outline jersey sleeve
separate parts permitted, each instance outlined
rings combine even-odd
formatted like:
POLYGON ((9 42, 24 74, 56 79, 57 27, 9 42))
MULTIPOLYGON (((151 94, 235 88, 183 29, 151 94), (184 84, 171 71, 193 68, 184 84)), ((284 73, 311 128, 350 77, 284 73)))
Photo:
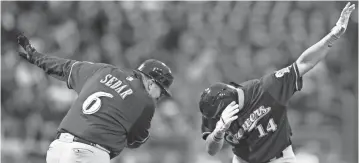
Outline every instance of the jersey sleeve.
POLYGON ((69 89, 73 89, 78 92, 80 91, 87 80, 89 78, 97 71, 102 68, 106 66, 106 64, 100 63, 94 63, 83 61, 77 61, 73 63, 70 68, 70 72, 67 81, 67 85, 69 89))
POLYGON ((212 120, 213 119, 208 119, 202 116, 202 123, 201 127, 202 135, 202 139, 206 140, 209 134, 211 134, 214 130, 216 126, 216 122, 217 123, 214 119, 212 120))
POLYGON ((74 60, 66 59, 48 55, 43 54, 39 52, 35 51, 30 57, 23 58, 25 59, 32 64, 33 64, 44 70, 44 72, 53 77, 59 80, 63 81, 67 81, 70 72, 71 66, 72 65, 77 61, 74 60))
POLYGON ((147 141, 150 136, 149 131, 149 130, 151 126, 151 121, 154 114, 154 107, 152 106, 145 108, 140 116, 133 126, 131 128, 127 136, 127 147, 130 148, 137 148, 139 147, 147 141))
POLYGON ((270 74, 264 75, 261 79, 261 83, 265 91, 269 92, 271 96, 279 102, 285 105, 292 96, 296 91, 300 91, 302 87, 302 77, 300 77, 296 63, 293 63, 293 64, 289 66, 270 74))

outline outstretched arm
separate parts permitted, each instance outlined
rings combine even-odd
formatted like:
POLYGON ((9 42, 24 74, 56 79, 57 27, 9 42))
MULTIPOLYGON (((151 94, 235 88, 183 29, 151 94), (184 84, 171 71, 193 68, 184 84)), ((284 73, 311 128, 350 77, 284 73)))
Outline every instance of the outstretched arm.
POLYGON ((355 8, 355 4, 351 5, 350 6, 350 2, 348 2, 344 9, 342 11, 340 17, 335 26, 328 35, 327 35, 318 42, 303 52, 300 57, 296 60, 296 62, 298 69, 299 75, 302 76, 310 70, 320 61, 326 56, 329 50, 333 45, 337 39, 341 37, 344 33, 347 27, 349 19, 351 13, 355 8))
POLYGON ((19 53, 20 56, 25 59, 32 64, 33 64, 41 68, 48 74, 60 80, 68 82, 66 81, 68 80, 71 70, 72 66, 76 61, 74 60, 66 59, 50 56, 37 52, 35 48, 31 45, 27 37, 21 34, 17 37, 18 44, 26 51, 26 53, 20 52, 19 53))
POLYGON ((97 71, 103 68, 108 66, 107 64, 99 63, 94 63, 83 61, 78 61, 51 56, 46 55, 38 52, 36 50, 30 43, 28 39, 24 35, 20 34, 17 38, 18 43, 27 53, 19 52, 20 56, 28 61, 33 64, 43 69, 47 74, 67 83, 68 88, 74 90, 79 93, 86 82, 88 78, 90 78, 97 71))

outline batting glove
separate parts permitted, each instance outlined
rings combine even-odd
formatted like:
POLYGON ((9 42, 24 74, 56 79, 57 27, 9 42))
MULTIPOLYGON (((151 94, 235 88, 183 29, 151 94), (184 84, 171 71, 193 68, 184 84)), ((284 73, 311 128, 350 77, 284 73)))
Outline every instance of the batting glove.
POLYGON ((350 16, 352 12, 355 8, 355 4, 349 5, 352 3, 348 2, 342 11, 339 19, 336 24, 336 26, 332 28, 331 33, 333 37, 332 38, 329 42, 331 47, 332 43, 333 45, 333 41, 334 41, 341 37, 344 33, 346 31, 350 16))
POLYGON ((220 120, 217 122, 216 127, 219 132, 224 133, 228 130, 231 125, 232 122, 238 118, 238 116, 236 115, 239 111, 238 104, 237 105, 234 101, 228 105, 224 110, 221 115, 220 120))
POLYGON ((17 37, 17 41, 20 46, 26 51, 26 53, 20 52, 19 53, 20 56, 26 59, 30 59, 30 55, 31 55, 36 52, 36 50, 30 43, 29 39, 25 36, 23 34, 19 34, 17 37))

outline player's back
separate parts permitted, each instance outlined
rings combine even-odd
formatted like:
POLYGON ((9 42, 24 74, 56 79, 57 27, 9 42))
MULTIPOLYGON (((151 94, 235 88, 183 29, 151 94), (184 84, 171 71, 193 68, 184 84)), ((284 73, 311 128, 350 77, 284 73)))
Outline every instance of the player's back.
POLYGON ((84 82, 82 87, 77 90, 79 94, 77 99, 72 106, 60 125, 59 130, 64 130, 84 139, 97 143, 115 152, 119 152, 126 146, 126 135, 129 131, 134 123, 138 120, 141 115, 145 113, 151 119, 153 115, 155 106, 153 101, 148 95, 142 83, 141 75, 136 72, 124 70, 118 68, 110 65, 104 65, 96 70, 93 74, 88 74, 90 77, 84 82))

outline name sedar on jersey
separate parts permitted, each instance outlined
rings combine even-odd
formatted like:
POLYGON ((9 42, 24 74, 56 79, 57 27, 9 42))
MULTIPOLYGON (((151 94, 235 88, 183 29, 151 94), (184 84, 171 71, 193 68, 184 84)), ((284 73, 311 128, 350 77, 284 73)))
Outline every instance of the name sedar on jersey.
MULTIPOLYGON (((127 85, 123 85, 124 83, 122 81, 110 74, 107 74, 104 79, 101 79, 100 82, 101 83, 108 87, 112 89, 119 94, 122 99, 125 99, 127 96, 132 94, 133 92, 133 90, 127 85)), ((127 77, 126 79, 130 81, 134 80, 133 79, 132 77, 127 77)))

